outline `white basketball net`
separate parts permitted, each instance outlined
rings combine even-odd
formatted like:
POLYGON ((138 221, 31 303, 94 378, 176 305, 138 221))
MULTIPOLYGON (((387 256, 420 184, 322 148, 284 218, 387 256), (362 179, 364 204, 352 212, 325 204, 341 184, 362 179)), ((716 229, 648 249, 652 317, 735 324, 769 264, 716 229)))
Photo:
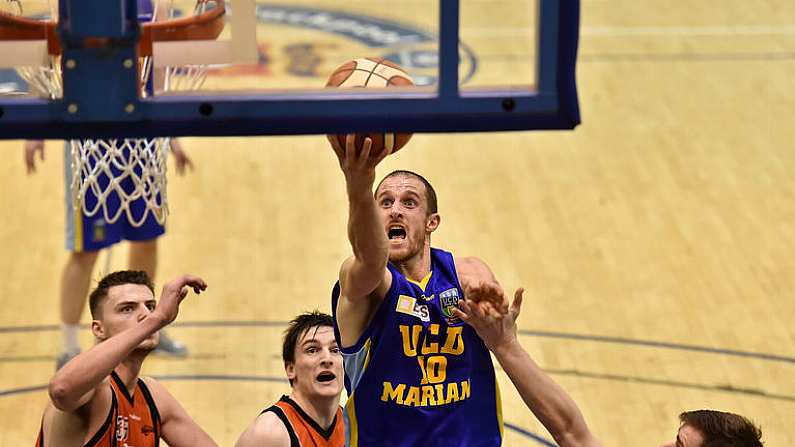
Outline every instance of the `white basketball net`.
POLYGON ((72 197, 75 210, 82 208, 83 215, 92 216, 102 213, 103 219, 109 223, 116 222, 122 215, 126 215, 129 223, 137 227, 143 225, 150 213, 163 225, 168 214, 166 188, 166 162, 169 145, 169 138, 149 139, 87 140, 70 140, 72 176, 72 197), (131 205, 140 199, 145 205, 144 209, 133 210, 131 205), (89 192, 96 200, 84 200, 89 192))
MULTIPOLYGON (((72 178, 71 188, 73 209, 91 217, 101 213, 107 223, 114 223, 124 214, 131 225, 141 227, 151 214, 161 225, 165 223, 168 213, 166 186, 167 154, 170 148, 170 137, 149 139, 141 138, 97 140, 69 140, 72 178), (141 210, 139 205, 133 210, 133 202, 140 201, 146 206, 141 210), (88 193, 97 200, 85 200, 88 193)), ((48 65, 33 67, 18 67, 17 71, 29 85, 30 92, 52 99, 62 98, 61 56, 51 57, 48 65)), ((206 66, 166 67, 164 75, 163 91, 189 91, 199 89, 206 78, 206 66)), ((148 96, 144 87, 154 71, 151 57, 141 59, 141 96, 148 96)), ((195 14, 202 13, 207 6, 207 1, 197 0, 195 14)), ((169 0, 159 0, 169 4, 169 15, 174 13, 169 0)), ((19 4, 19 0, 10 0, 19 4)))

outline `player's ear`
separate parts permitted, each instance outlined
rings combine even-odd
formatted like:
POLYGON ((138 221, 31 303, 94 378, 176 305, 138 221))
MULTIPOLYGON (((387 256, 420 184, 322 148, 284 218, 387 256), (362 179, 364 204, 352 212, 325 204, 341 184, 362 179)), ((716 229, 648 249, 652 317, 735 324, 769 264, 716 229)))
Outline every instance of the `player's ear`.
POLYGON ((93 320, 91 324, 91 329, 93 334, 98 340, 103 341, 108 338, 107 331, 105 327, 101 321, 97 320, 93 320))
POLYGON ((296 376, 295 371, 295 366, 293 362, 285 362, 285 372, 289 381, 292 383, 295 379, 296 376))
POLYGON ((431 233, 437 229, 440 224, 440 215, 437 213, 432 213, 427 217, 426 222, 426 232, 431 233))

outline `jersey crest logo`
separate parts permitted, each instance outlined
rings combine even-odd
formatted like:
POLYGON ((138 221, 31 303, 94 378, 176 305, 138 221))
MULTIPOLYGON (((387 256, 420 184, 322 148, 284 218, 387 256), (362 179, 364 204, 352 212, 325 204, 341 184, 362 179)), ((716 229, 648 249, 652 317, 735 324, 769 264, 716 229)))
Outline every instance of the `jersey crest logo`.
POLYGON ((443 314, 448 324, 455 324, 460 323, 460 319, 453 314, 453 309, 457 307, 460 297, 457 288, 452 288, 444 291, 439 294, 439 299, 443 314))
POLYGON ((399 295, 397 302, 396 311, 405 314, 413 316, 418 318, 422 321, 426 322, 430 322, 430 312, 427 305, 417 303, 417 299, 413 297, 405 295, 399 295))

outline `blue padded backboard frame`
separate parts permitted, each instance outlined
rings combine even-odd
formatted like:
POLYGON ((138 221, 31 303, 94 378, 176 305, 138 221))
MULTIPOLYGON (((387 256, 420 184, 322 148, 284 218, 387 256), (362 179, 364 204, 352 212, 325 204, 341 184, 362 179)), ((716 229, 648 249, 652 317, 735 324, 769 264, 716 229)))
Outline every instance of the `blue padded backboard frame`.
POLYGON ((440 57, 438 90, 388 91, 341 91, 335 90, 227 95, 164 96, 144 99, 138 97, 135 85, 136 70, 125 67, 124 61, 134 56, 139 30, 137 20, 128 19, 137 15, 136 0, 61 0, 62 15, 59 30, 66 57, 77 61, 74 69, 64 68, 64 99, 55 101, 26 98, 0 98, 0 139, 21 138, 100 138, 178 136, 283 135, 339 133, 388 130, 406 132, 457 132, 558 129, 572 129, 580 123, 575 74, 579 29, 579 0, 539 0, 537 90, 518 89, 458 90, 459 44, 459 0, 440 0, 440 57), (112 38, 113 48, 81 48, 82 38, 87 36, 112 38), (85 19, 102 17, 106 20, 85 19))

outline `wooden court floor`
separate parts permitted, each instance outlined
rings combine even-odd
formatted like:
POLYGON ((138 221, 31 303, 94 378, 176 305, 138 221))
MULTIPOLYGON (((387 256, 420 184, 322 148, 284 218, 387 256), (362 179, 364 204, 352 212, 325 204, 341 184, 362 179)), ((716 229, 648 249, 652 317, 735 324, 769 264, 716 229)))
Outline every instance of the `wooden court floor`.
MULTIPOLYGON (((584 0, 578 76, 583 124, 572 132, 416 135, 405 149, 385 161, 378 174, 402 167, 425 174, 437 189, 442 223, 433 243, 459 254, 482 256, 508 290, 523 286, 528 290, 520 323, 522 345, 579 403, 592 430, 608 446, 658 445, 674 438, 679 411, 711 407, 748 415, 762 426, 768 447, 795 446, 795 143, 795 7, 785 0, 674 2, 584 0)), ((200 273, 210 285, 207 294, 188 297, 170 334, 189 345, 188 359, 150 358, 145 373, 161 378, 199 423, 223 446, 230 446, 257 413, 288 390, 279 354, 284 323, 298 312, 316 308, 328 311, 330 290, 340 263, 349 252, 345 230, 347 210, 342 175, 322 136, 281 138, 187 138, 183 141, 197 168, 189 176, 169 176, 170 217, 166 236, 161 239, 158 283, 184 272, 200 273)), ((61 142, 48 142, 46 158, 35 175, 25 176, 20 141, 2 141, 0 175, 0 446, 33 446, 59 343, 57 293, 60 270, 65 258, 61 142)), ((263 80, 291 85, 322 85, 322 70, 371 49, 337 36, 293 37, 294 29, 272 25, 279 36, 267 41, 263 80), (284 59, 292 50, 312 54, 302 76, 284 59)), ((511 77, 510 60, 526 49, 508 46, 528 31, 486 11, 512 11, 520 2, 476 1, 465 2, 463 39, 478 60, 472 83, 511 77)), ((507 378, 500 372, 507 446, 545 445, 551 438, 524 406, 507 378)), ((364 15, 427 29, 434 21, 421 12, 423 2, 406 2, 402 9, 377 2, 298 2, 305 6, 364 15)), ((110 268, 124 268, 125 245, 113 250, 110 268)), ((238 81, 232 76, 209 80, 226 86, 238 81)), ((103 254, 94 277, 105 271, 103 254)), ((86 329, 82 346, 92 343, 86 329)))

